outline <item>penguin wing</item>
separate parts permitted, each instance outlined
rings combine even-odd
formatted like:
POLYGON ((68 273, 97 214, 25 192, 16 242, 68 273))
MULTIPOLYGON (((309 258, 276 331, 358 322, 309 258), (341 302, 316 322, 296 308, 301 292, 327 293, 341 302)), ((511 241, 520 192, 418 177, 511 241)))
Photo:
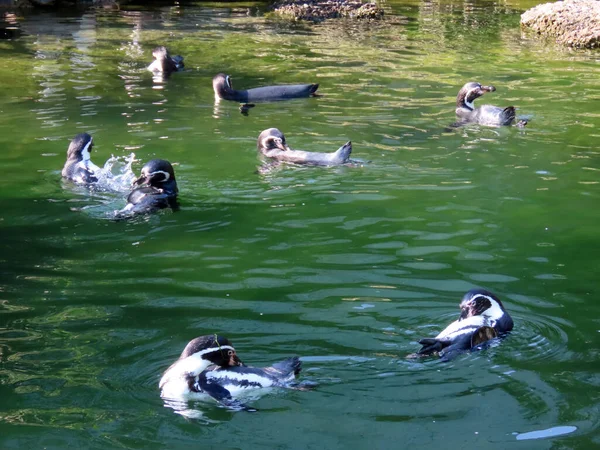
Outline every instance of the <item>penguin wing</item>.
POLYGON ((428 338, 422 339, 418 342, 422 345, 422 348, 416 353, 423 356, 430 355, 437 353, 440 353, 444 348, 449 346, 452 343, 449 341, 440 340, 435 338, 428 338))
POLYGON ((450 132, 456 129, 466 125, 471 122, 471 121, 466 118, 462 118, 446 127, 444 131, 446 132, 450 132))
POLYGON ((198 384, 201 390, 216 400, 225 407, 235 410, 243 410, 251 412, 257 411, 256 409, 249 407, 238 400, 232 398, 230 391, 220 385, 214 380, 207 377, 207 373, 211 370, 206 370, 199 375, 198 380, 198 384))
POLYGON ((151 187, 142 187, 132 191, 127 198, 128 203, 124 209, 119 212, 127 214, 125 215, 130 215, 152 213, 160 209, 169 208, 172 204, 176 205, 176 200, 172 199, 172 196, 158 189, 151 187))
POLYGON ((82 183, 88 184, 90 183, 94 183, 98 182, 98 178, 95 175, 95 173, 87 168, 79 170, 78 172, 78 176, 82 183))

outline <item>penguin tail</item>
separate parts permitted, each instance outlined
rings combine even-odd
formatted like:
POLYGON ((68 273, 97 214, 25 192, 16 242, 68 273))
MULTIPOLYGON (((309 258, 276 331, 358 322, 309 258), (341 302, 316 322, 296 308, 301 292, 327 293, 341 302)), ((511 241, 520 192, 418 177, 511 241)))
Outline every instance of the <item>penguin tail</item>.
POLYGON ((320 94, 316 94, 316 92, 319 86, 319 84, 311 84, 310 87, 309 91, 309 95, 313 96, 317 96, 320 94))

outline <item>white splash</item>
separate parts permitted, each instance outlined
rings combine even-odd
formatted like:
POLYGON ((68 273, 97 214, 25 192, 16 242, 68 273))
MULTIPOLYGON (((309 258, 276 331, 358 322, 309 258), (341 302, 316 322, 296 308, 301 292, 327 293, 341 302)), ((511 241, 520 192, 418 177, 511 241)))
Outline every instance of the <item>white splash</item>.
POLYGON ((135 160, 135 154, 131 153, 128 157, 112 155, 105 163, 103 167, 94 172, 98 179, 96 187, 101 190, 106 190, 118 192, 130 192, 132 189, 132 184, 136 177, 132 169, 132 165, 135 160))

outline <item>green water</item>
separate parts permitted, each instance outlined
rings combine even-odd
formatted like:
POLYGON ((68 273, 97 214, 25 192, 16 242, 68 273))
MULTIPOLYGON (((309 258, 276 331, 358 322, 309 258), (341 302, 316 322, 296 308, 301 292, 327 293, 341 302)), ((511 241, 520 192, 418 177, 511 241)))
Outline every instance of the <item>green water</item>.
POLYGON ((395 448, 586 449, 598 447, 600 370, 598 281, 600 74, 599 53, 565 50, 520 33, 519 15, 536 2, 392 2, 385 3, 389 20, 379 24, 327 23, 311 26, 286 24, 264 18, 265 4, 237 3, 53 13, 29 13, 16 19, 24 34, 17 39, 0 41, 0 392, 0 448, 51 448, 388 449, 395 448), (252 402, 258 413, 230 412, 209 403, 190 404, 203 418, 189 420, 164 407, 157 386, 161 374, 193 337, 217 332, 230 338, 244 362, 264 366, 297 353, 303 360, 301 379, 319 384, 313 391, 274 391, 252 402), (181 211, 125 222, 110 221, 110 212, 125 205, 124 194, 81 190, 61 181, 60 174, 69 140, 84 130, 95 136, 94 163, 134 152, 141 163, 157 156, 174 162, 180 190, 181 211), (516 322, 514 332, 498 346, 448 362, 406 360, 422 336, 434 336, 458 315, 459 298, 474 285, 490 289, 500 297, 516 322), (350 139, 354 146, 353 157, 366 162, 352 167, 310 168, 287 166, 267 172, 257 170, 256 137, 269 126, 283 130, 292 148, 331 152, 350 139), (531 119, 527 129, 470 127, 449 132, 457 89, 472 79, 498 87, 484 102, 518 107, 518 116, 531 119), (231 74, 236 87, 318 81, 322 97, 256 106, 244 117, 233 102, 215 106, 210 78, 219 71, 231 74), (186 57, 187 69, 160 85, 143 69, 158 43, 186 57), (558 427, 576 427, 563 436, 519 441, 519 434, 558 427))

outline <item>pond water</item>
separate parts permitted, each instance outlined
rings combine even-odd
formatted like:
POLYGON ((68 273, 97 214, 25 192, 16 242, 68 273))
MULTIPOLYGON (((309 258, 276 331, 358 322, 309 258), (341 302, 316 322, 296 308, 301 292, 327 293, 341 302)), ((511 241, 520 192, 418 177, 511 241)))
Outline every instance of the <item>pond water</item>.
POLYGON ((600 169, 600 55, 596 52, 570 51, 520 33, 519 16, 534 1, 396 1, 386 2, 387 20, 369 25, 344 22, 292 25, 266 18, 264 3, 208 3, 51 13, 3 14, 23 31, 17 39, 0 41, 0 204, 0 448, 177 448, 380 449, 397 448, 584 449, 598 447, 600 367, 598 281, 600 169), (216 332, 230 338, 244 362, 263 367, 293 354, 303 357, 302 380, 317 384, 315 389, 275 391, 251 402, 258 412, 231 412, 210 403, 190 404, 200 418, 188 419, 163 406, 157 386, 161 375, 191 338, 216 332), (62 182, 60 174, 69 140, 82 131, 94 135, 93 161, 100 166, 113 155, 122 161, 134 152, 136 174, 144 162, 160 156, 173 162, 179 186, 181 210, 127 221, 110 221, 111 212, 126 204, 123 191, 90 191, 62 182), (477 285, 497 293, 515 321, 514 332, 499 345, 446 362, 405 359, 419 348, 418 338, 434 336, 457 316, 462 294, 477 285), (351 139, 358 165, 330 168, 284 166, 269 171, 257 170, 256 137, 269 126, 283 130, 292 148, 331 152, 351 139), (526 129, 470 127, 450 130, 458 88, 472 79, 498 88, 478 103, 518 106, 518 116, 531 120, 526 129), (215 105, 211 79, 218 71, 232 75, 235 88, 318 81, 322 97, 259 105, 243 116, 234 102, 215 105), (144 70, 154 46, 161 44, 186 57, 186 70, 161 83, 144 70))

